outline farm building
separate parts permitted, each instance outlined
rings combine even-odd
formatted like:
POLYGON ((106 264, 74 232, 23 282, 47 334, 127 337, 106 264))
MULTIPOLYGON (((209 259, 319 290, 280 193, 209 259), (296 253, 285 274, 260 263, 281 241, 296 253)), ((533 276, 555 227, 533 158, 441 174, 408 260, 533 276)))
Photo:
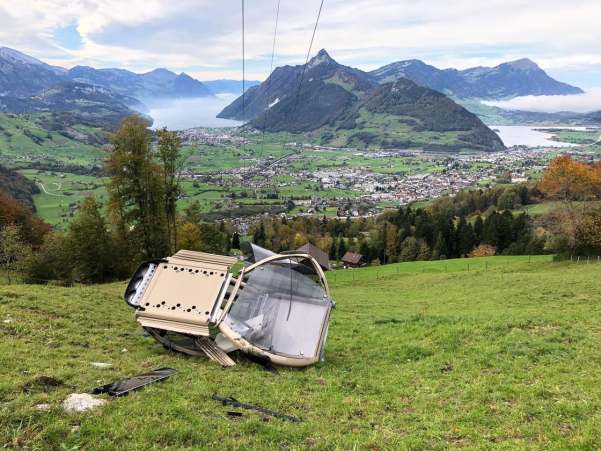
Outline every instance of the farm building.
POLYGON ((363 265, 364 263, 363 261, 364 259, 362 254, 352 252, 348 251, 350 252, 346 252, 342 258, 342 262, 345 267, 358 267, 363 265))
POLYGON ((316 246, 310 243, 306 243, 306 244, 297 249, 297 251, 311 255, 319 264, 324 271, 330 270, 329 257, 327 253, 326 253, 316 246))

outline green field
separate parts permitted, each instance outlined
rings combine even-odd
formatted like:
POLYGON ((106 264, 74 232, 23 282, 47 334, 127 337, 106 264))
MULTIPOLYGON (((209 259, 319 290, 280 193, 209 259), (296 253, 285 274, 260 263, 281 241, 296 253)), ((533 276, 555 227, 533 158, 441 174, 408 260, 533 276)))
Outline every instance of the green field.
POLYGON ((337 307, 333 313, 324 364, 303 370, 280 369, 276 375, 237 355, 238 365, 226 370, 203 358, 189 358, 166 351, 141 332, 121 298, 124 284, 70 288, 18 285, 0 286, 0 446, 18 449, 364 449, 441 449, 463 447, 474 449, 598 449, 601 445, 601 386, 598 381, 601 370, 601 289, 598 283, 599 264, 552 263, 546 258, 497 258, 402 264, 328 273, 337 307), (94 386, 161 366, 175 367, 179 372, 169 380, 122 398, 110 399, 107 405, 89 414, 68 415, 59 406, 69 393, 90 391, 94 386), (245 411, 240 418, 228 416, 230 409, 210 400, 214 392, 298 416, 305 421, 296 425, 245 411), (53 388, 36 382, 40 376, 54 377, 63 384, 53 388), (108 362, 114 365, 107 369, 94 368, 90 362, 108 362), (50 403, 50 411, 37 410, 39 403, 50 403))
POLYGON ((35 181, 41 192, 33 196, 37 214, 46 221, 51 224, 63 227, 68 224, 76 211, 75 207, 86 197, 94 194, 99 201, 106 202, 107 198, 105 187, 105 179, 98 177, 57 172, 27 169, 29 170, 18 171, 28 178, 35 181))
MULTIPOLYGON (((86 166, 100 163, 105 154, 99 147, 85 144, 59 132, 45 130, 41 123, 45 115, 17 115, 0 113, 0 164, 10 167, 23 167, 38 162, 48 163, 52 162, 73 165, 82 165, 86 166)), ((99 135, 103 132, 99 129, 93 129, 82 124, 71 128, 72 134, 78 134, 99 135)))

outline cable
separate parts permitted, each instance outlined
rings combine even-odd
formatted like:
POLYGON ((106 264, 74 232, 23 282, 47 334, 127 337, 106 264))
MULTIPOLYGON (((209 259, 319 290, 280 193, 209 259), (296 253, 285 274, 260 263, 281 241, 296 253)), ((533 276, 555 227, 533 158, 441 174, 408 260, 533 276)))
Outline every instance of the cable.
MULTIPOLYGON (((269 75, 267 79, 266 94, 269 92, 271 77, 273 70, 274 59, 276 44, 277 32, 278 28, 280 5, 280 0, 278 0, 277 3, 275 24, 273 41, 272 46, 272 51, 269 75)), ((267 116, 269 112, 269 104, 267 110, 265 111, 263 124, 262 137, 261 150, 263 150, 264 143, 265 129, 267 121, 267 116)))
POLYGON ((309 60, 313 44, 321 14, 323 8, 324 0, 321 0, 320 6, 318 12, 313 31, 310 43, 306 57, 305 64, 304 64, 299 83, 297 90, 294 108, 293 107, 292 112, 295 112, 298 105, 299 97, 306 70, 309 60))
MULTIPOLYGON (((242 119, 243 125, 245 120, 245 0, 241 0, 241 8, 242 30, 242 119)), ((242 131, 241 135, 242 141, 242 150, 243 162, 245 155, 245 137, 242 131)))
MULTIPOLYGON (((277 0, 274 33, 272 45, 272 50, 270 66, 269 75, 267 79, 266 89, 265 95, 268 95, 271 83, 271 76, 273 72, 273 69, 275 52, 277 36, 278 26, 279 21, 280 3, 281 0, 277 0)), ((261 143, 260 147, 261 155, 264 153, 265 135, 268 113, 269 115, 270 105, 266 108, 264 115, 261 139, 261 143)))

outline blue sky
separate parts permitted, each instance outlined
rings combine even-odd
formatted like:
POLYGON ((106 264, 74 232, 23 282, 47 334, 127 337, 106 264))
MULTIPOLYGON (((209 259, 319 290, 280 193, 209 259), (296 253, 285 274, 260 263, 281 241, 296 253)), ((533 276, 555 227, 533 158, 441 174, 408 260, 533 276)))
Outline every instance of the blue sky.
MULTIPOLYGON (((530 57, 557 79, 585 87, 601 86, 601 0, 487 0, 326 0, 313 52, 325 47, 338 62, 368 70, 396 60, 418 58, 436 66, 464 68, 479 65, 495 65, 507 60, 530 57)), ((240 43, 240 0, 128 0, 20 0, 0 2, 0 45, 12 47, 50 63, 70 67, 79 63, 101 67, 121 67, 140 72, 159 67, 186 72, 200 79, 241 78, 240 43)), ((276 65, 301 63, 306 53, 319 0, 282 0, 276 54, 276 65)), ((247 0, 247 71, 249 78, 264 79, 269 69, 276 0, 247 0)))

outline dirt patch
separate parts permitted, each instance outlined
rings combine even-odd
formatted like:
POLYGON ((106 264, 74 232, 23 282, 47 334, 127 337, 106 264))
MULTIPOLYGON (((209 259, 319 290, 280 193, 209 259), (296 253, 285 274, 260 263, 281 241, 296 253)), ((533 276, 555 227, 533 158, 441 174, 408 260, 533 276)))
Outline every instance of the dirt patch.
POLYGON ((26 393, 35 392, 47 392, 51 390, 65 385, 63 381, 49 376, 39 376, 37 378, 25 383, 21 386, 21 390, 26 393))

